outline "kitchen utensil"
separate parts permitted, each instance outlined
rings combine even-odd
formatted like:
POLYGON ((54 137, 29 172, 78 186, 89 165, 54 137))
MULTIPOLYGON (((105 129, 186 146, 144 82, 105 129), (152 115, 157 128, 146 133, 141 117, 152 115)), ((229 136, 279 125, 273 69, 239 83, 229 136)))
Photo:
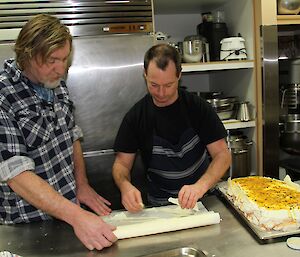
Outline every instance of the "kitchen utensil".
POLYGON ((186 62, 196 62, 205 61, 204 55, 205 57, 206 48, 205 43, 206 45, 206 39, 200 36, 196 35, 191 35, 193 36, 188 36, 184 38, 183 45, 183 60, 186 62))
POLYGON ((300 250, 300 237, 291 237, 289 238, 288 238, 286 242, 289 247, 296 250, 300 250))
MULTIPOLYGON (((300 109, 300 84, 296 84, 292 85, 289 85, 283 90, 282 95, 281 104, 281 108, 287 107, 290 110, 300 109)), ((300 74, 300 71, 299 72, 300 74)))
POLYGON ((278 0, 277 3, 277 10, 278 14, 298 14, 300 10, 300 0, 278 0))
POLYGON ((283 119, 283 127, 284 127, 282 131, 280 131, 280 147, 286 152, 291 154, 295 154, 299 155, 300 153, 300 115, 298 114, 289 114, 282 117, 283 119))
POLYGON ((213 18, 214 22, 219 23, 224 23, 225 21, 225 12, 223 11, 217 11, 213 14, 213 18))
POLYGON ((292 84, 300 84, 300 60, 298 57, 297 59, 293 59, 290 61, 289 68, 289 83, 292 84))
POLYGON ((212 105, 212 107, 216 108, 221 107, 229 107, 230 111, 231 110, 233 106, 231 105, 234 104, 236 101, 236 97, 214 97, 216 98, 211 98, 206 100, 212 105))
POLYGON ((219 97, 215 98, 207 99, 207 102, 209 102, 221 120, 224 120, 232 118, 235 110, 236 97, 219 97))
POLYGON ((223 38, 220 42, 221 46, 220 55, 220 60, 242 60, 247 59, 247 54, 245 46, 245 39, 241 37, 231 37, 227 38, 223 38))
POLYGON ((171 37, 165 33, 159 31, 157 32, 156 32, 154 36, 155 36, 156 40, 166 40, 171 37))
POLYGON ((229 169, 230 177, 238 177, 246 176, 250 175, 251 169, 251 147, 253 143, 252 141, 248 139, 249 138, 240 131, 238 130, 236 131, 231 131, 227 138, 229 148, 231 152, 232 158, 232 164, 230 170, 229 169))
POLYGON ((208 92, 197 92, 197 94, 205 99, 219 98, 223 97, 223 92, 221 91, 212 91, 208 92))
POLYGON ((232 131, 228 138, 228 140, 229 146, 231 150, 243 150, 248 149, 250 145, 252 145, 253 142, 251 141, 249 141, 248 137, 242 133, 239 135, 232 135, 233 132, 232 131))
POLYGON ((241 102, 239 107, 237 115, 237 119, 244 122, 245 121, 250 121, 251 119, 251 117, 249 107, 249 102, 245 101, 247 102, 241 102))
POLYGON ((245 177, 250 175, 251 169, 251 156, 250 147, 247 149, 237 150, 233 150, 232 153, 232 167, 230 176, 233 178, 240 177, 245 177))

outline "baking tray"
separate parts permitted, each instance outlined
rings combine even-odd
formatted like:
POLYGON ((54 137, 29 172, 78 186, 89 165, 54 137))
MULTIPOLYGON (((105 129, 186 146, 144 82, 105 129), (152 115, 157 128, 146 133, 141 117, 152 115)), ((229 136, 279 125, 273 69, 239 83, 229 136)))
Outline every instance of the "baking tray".
POLYGON ((238 214, 251 230, 257 237, 259 239, 263 241, 266 240, 278 239, 287 237, 293 235, 300 234, 300 229, 289 231, 274 231, 276 230, 270 231, 265 231, 260 228, 256 225, 252 223, 247 219, 242 211, 240 211, 238 207, 234 205, 234 204, 226 192, 227 190, 227 181, 223 181, 219 183, 218 183, 215 188, 216 189, 220 192, 221 196, 225 199, 234 210, 234 212, 238 214))

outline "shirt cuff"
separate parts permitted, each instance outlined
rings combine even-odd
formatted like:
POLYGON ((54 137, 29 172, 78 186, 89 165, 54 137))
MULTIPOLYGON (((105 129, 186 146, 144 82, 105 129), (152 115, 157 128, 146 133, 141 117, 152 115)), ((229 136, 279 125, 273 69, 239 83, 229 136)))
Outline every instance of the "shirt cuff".
POLYGON ((30 158, 25 156, 14 156, 0 163, 0 182, 5 182, 10 179, 11 179, 16 176, 25 171, 29 170, 33 170, 35 169, 35 165, 34 161, 30 158))
POLYGON ((77 140, 82 138, 83 137, 83 133, 81 128, 79 126, 75 125, 73 129, 73 136, 74 134, 73 142, 77 141, 77 140))

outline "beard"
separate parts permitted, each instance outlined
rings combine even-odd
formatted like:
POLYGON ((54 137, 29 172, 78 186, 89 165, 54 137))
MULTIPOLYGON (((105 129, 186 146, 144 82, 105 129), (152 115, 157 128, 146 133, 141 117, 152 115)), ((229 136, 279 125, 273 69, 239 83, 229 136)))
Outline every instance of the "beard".
POLYGON ((60 85, 60 83, 61 79, 57 79, 59 80, 51 81, 47 81, 43 82, 45 88, 52 89, 54 89, 60 85))

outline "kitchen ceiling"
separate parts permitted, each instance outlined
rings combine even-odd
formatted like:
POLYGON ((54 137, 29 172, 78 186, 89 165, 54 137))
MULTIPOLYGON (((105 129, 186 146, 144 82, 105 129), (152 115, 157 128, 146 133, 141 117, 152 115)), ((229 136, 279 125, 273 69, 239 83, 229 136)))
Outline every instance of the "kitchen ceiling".
POLYGON ((221 5, 219 4, 224 4, 225 0, 153 0, 154 8, 154 13, 157 14, 166 14, 187 13, 197 13, 204 12, 208 10, 211 10, 219 6, 221 5))

